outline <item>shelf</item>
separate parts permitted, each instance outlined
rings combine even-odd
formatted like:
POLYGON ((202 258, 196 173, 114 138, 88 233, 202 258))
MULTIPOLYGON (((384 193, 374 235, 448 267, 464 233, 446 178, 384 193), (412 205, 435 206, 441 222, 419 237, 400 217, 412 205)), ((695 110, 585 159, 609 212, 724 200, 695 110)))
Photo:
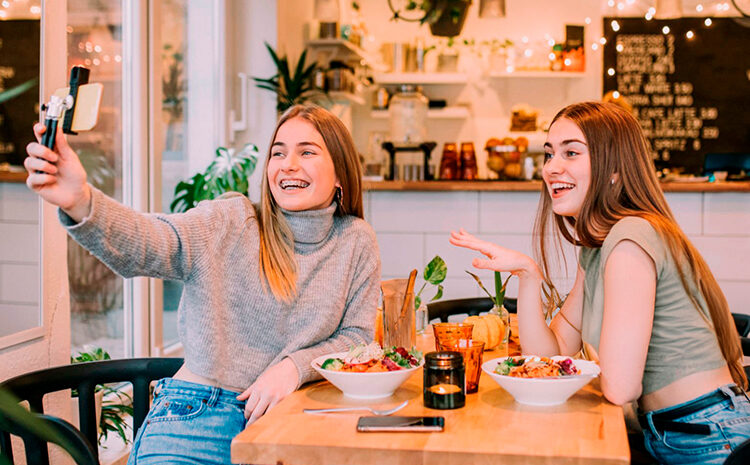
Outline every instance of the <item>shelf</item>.
POLYGON ((465 73, 432 73, 414 72, 412 73, 387 73, 375 74, 374 79, 375 83, 380 84, 466 84, 469 76, 465 73))
POLYGON ((512 72, 496 71, 490 73, 490 78, 564 78, 580 78, 585 76, 585 72, 546 71, 535 71, 520 70, 512 72))
MULTIPOLYGON (((447 107, 440 109, 429 109, 427 115, 428 119, 465 119, 469 117, 470 113, 468 107, 458 106, 454 106, 452 107, 447 107)), ((370 114, 371 117, 377 119, 385 119, 389 117, 388 110, 373 110, 370 114)))
POLYGON ((363 97, 348 92, 340 91, 329 91, 327 94, 329 98, 335 102, 343 102, 341 101, 349 102, 361 105, 365 105, 365 100, 363 97))
POLYGON ((337 60, 350 62, 353 61, 358 61, 360 65, 368 66, 376 71, 382 71, 387 68, 374 57, 364 50, 347 40, 331 38, 333 39, 316 39, 308 41, 306 45, 310 49, 325 53, 328 53, 327 61, 337 60))

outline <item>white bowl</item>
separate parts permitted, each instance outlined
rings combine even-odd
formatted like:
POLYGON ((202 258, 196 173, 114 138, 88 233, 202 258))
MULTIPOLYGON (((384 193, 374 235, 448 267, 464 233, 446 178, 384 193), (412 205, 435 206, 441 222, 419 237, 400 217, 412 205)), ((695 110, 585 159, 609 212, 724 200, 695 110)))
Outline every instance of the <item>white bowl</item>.
MULTIPOLYGON (((483 363, 482 368, 493 380, 514 397, 518 403, 537 406, 549 406, 562 404, 576 392, 600 374, 600 368, 595 362, 578 359, 574 359, 574 363, 581 373, 570 377, 550 378, 520 378, 497 374, 493 369, 506 358, 505 357, 487 361, 483 363)), ((553 356, 552 360, 563 360, 570 357, 560 356, 553 356)))
POLYGON ((348 397, 360 399, 370 399, 388 397, 416 371, 423 366, 423 359, 418 366, 413 368, 383 372, 344 372, 325 369, 321 368, 322 363, 329 358, 344 358, 348 352, 341 352, 318 357, 311 362, 311 366, 327 380, 343 392, 348 397))

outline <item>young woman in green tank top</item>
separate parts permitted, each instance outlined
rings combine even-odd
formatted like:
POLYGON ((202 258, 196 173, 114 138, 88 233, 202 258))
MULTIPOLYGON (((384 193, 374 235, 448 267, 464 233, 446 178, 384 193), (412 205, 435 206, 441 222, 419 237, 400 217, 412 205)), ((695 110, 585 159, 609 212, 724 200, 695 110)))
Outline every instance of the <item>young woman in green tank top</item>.
POLYGON ((702 257, 679 228, 659 186, 648 144, 635 117, 611 103, 586 102, 567 106, 554 117, 545 145, 544 185, 534 232, 540 264, 523 254, 476 238, 462 230, 451 234, 452 244, 478 251, 488 258, 472 261, 477 268, 511 272, 519 277, 518 312, 520 337, 524 352, 542 355, 573 355, 581 351, 600 362, 601 386, 605 398, 618 405, 636 402, 647 449, 661 463, 720 463, 750 435, 750 403, 744 391, 747 387, 739 339, 726 299, 702 257), (552 304, 541 300, 543 286, 550 286, 548 255, 561 236, 580 249, 578 270, 574 286, 548 327, 542 307, 552 304))

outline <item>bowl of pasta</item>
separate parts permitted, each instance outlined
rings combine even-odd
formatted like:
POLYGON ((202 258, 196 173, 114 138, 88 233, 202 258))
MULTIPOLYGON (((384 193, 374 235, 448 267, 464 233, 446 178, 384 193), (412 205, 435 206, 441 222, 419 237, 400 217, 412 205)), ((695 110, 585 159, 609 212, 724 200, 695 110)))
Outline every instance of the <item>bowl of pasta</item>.
POLYGON ((490 360, 482 364, 482 368, 493 380, 514 397, 518 403, 537 406, 549 406, 562 404, 568 400, 572 395, 599 375, 601 369, 595 362, 562 356, 544 357, 528 355, 490 360))
POLYGON ((423 365, 423 358, 421 353, 415 350, 408 351, 403 348, 388 348, 384 350, 376 343, 354 347, 348 352, 334 353, 318 357, 311 362, 311 366, 328 381, 343 392, 348 397, 360 399, 371 399, 388 397, 416 371, 423 365))

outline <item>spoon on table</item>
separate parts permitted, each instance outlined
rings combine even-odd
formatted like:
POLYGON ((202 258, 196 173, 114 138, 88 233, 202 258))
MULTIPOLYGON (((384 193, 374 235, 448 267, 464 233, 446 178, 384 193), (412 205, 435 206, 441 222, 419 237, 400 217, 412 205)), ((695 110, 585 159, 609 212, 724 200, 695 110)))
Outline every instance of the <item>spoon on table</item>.
POLYGON ((338 412, 359 411, 366 410, 377 416, 385 416, 390 415, 404 408, 408 403, 408 401, 404 401, 403 403, 390 409, 375 409, 370 407, 364 406, 345 407, 337 408, 308 409, 303 409, 303 413, 320 414, 338 412))

